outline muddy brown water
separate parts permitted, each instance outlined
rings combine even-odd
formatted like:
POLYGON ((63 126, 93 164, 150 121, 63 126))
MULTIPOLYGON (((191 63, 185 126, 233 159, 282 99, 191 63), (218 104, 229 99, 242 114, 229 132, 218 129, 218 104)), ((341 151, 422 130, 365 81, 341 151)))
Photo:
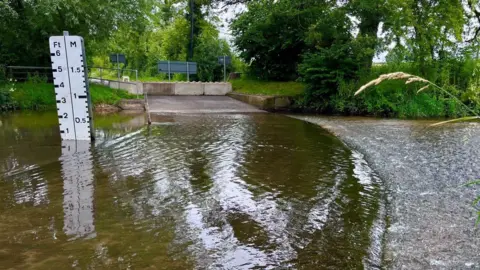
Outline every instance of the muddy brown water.
POLYGON ((265 114, 193 115, 159 117, 160 123, 145 128, 143 115, 115 115, 95 117, 96 140, 92 145, 61 143, 55 113, 21 113, 0 116, 0 268, 27 269, 75 268, 80 269, 253 269, 295 268, 302 269, 356 269, 380 267, 382 262, 382 241, 385 228, 385 205, 383 184, 358 152, 351 151, 335 137, 316 125, 279 115, 265 114))

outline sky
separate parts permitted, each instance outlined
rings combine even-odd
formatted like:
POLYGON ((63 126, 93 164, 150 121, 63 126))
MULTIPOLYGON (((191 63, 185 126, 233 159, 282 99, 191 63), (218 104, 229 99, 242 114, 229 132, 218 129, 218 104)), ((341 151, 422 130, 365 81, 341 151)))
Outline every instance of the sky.
POLYGON ((216 11, 222 23, 222 24, 217 27, 217 28, 220 32, 220 38, 224 38, 225 39, 232 45, 232 41, 233 37, 231 34, 231 32, 229 27, 230 25, 229 21, 236 17, 236 14, 240 13, 246 9, 245 5, 241 4, 237 4, 239 5, 229 6, 224 9, 217 9, 216 11))

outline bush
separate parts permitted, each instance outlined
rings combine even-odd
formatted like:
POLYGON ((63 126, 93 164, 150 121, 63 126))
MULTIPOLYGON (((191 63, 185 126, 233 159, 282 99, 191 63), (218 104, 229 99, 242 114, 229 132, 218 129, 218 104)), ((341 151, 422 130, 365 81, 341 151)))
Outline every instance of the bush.
POLYGON ((13 109, 14 108, 14 104, 11 95, 10 88, 7 83, 2 85, 0 85, 0 111, 4 111, 13 109))
POLYGON ((302 63, 299 67, 299 71, 303 79, 307 84, 305 100, 305 105, 318 111, 329 112, 334 110, 329 105, 329 98, 337 93, 339 85, 343 82, 357 79, 357 73, 358 67, 352 53, 352 49, 349 44, 335 44, 328 48, 322 49, 315 53, 310 53, 305 55, 302 63))
POLYGON ((12 95, 13 93, 16 89, 16 83, 17 82, 12 79, 7 79, 4 76, 4 80, 0 80, 0 111, 5 111, 14 109, 16 105, 14 100, 13 99, 12 95))
POLYGON ((337 71, 332 71, 331 67, 322 66, 326 58, 317 55, 306 59, 302 65, 302 73, 307 83, 309 83, 307 94, 302 104, 303 110, 346 115, 370 115, 394 117, 409 118, 436 117, 459 117, 467 114, 466 110, 461 106, 459 102, 440 91, 429 89, 419 94, 416 92, 424 85, 414 84, 406 85, 404 81, 386 81, 379 85, 373 87, 361 95, 354 97, 354 93, 363 85, 383 74, 399 71, 417 75, 424 74, 425 78, 445 88, 449 92, 474 108, 478 109, 478 87, 472 87, 472 73, 476 65, 467 59, 462 61, 455 59, 431 63, 422 70, 416 65, 412 63, 391 63, 374 66, 369 71, 359 71, 355 74, 347 72, 355 67, 340 62, 347 58, 345 56, 331 62, 338 64, 337 71))

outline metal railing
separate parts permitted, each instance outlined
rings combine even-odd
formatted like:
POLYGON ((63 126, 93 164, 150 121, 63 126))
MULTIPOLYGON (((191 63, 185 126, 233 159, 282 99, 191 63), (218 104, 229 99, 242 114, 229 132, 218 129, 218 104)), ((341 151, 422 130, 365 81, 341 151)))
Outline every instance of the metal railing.
POLYGON ((120 84, 126 84, 135 85, 135 92, 138 98, 139 94, 138 83, 138 70, 134 69, 120 69, 116 68, 94 67, 88 67, 89 71, 89 79, 92 81, 96 80, 100 80, 100 84, 104 85, 105 80, 117 82, 117 89, 120 89, 120 84), (125 81, 124 78, 125 71, 130 72, 135 74, 135 82, 130 82, 130 78, 128 75, 128 81, 125 81), (116 81, 111 79, 113 77, 111 73, 105 72, 106 71, 116 71, 117 75, 116 81), (97 70, 97 72, 95 72, 91 69, 97 70), (122 79, 120 79, 121 74, 122 75, 122 79))
POLYGON ((26 66, 5 66, 6 71, 6 75, 10 78, 16 79, 18 81, 23 82, 35 77, 44 78, 49 82, 53 82, 53 77, 52 68, 50 67, 27 66, 26 66))
MULTIPOLYGON (((4 66, 8 75, 12 78, 19 80, 27 80, 30 75, 37 75, 45 77, 52 78, 53 77, 52 72, 52 67, 32 66, 4 66)), ((138 70, 134 69, 119 69, 115 68, 95 67, 88 67, 89 70, 95 69, 99 70, 100 78, 102 78, 105 70, 112 70, 117 71, 117 80, 120 81, 120 76, 123 75, 125 71, 135 73, 135 81, 138 81, 138 70)), ((91 72, 88 73, 91 74, 91 72)), ((88 76, 91 77, 93 76, 88 76)))
MULTIPOLYGON (((89 70, 95 69, 99 71, 99 77, 96 77, 98 79, 103 80, 104 75, 107 75, 107 78, 111 77, 110 74, 107 74, 103 71, 108 70, 118 71, 117 72, 117 81, 120 81, 120 77, 122 76, 122 78, 125 71, 129 72, 133 72, 135 75, 135 81, 138 81, 138 70, 134 69, 127 69, 115 68, 95 67, 88 67, 89 70)), ((89 76, 89 78, 95 78, 95 77, 89 76)), ((93 72, 89 72, 89 74, 93 74, 93 72)), ((95 71, 95 75, 97 75, 96 73, 95 71)))
MULTIPOLYGON (((136 82, 138 82, 138 70, 134 69, 119 69, 115 68, 95 67, 88 67, 89 71, 89 76, 87 77, 91 80, 100 80, 100 84, 104 84, 104 80, 115 81, 117 82, 117 89, 119 89, 121 83, 127 84, 131 84, 135 85, 137 98, 139 94, 138 85, 136 82), (121 80, 119 76, 125 74, 125 71, 135 75, 135 82, 130 82, 130 76, 128 81, 121 80), (108 71, 116 71, 116 81, 114 76, 112 76, 108 71), (99 77, 95 77, 96 73, 99 73, 99 77), (99 71, 97 72, 92 72, 92 69, 99 71)), ((37 78, 44 81, 52 83, 53 81, 53 75, 51 67, 32 66, 4 66, 1 68, 5 70, 5 75, 9 77, 18 81, 22 82, 37 78)))

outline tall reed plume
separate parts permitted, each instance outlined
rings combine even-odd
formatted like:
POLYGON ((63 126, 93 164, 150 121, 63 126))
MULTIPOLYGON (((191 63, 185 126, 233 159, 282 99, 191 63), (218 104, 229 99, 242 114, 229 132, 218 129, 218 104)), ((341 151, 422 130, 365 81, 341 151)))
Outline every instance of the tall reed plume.
POLYGON ((415 82, 424 83, 426 84, 417 91, 417 94, 427 89, 431 86, 439 89, 443 92, 449 96, 454 99, 467 109, 473 116, 459 118, 441 122, 430 125, 432 126, 436 126, 448 123, 464 121, 468 121, 480 119, 480 116, 473 110, 461 101, 456 97, 443 88, 437 85, 430 81, 415 75, 410 74, 402 72, 393 72, 395 73, 384 74, 362 86, 355 92, 355 96, 363 92, 368 88, 372 86, 377 85, 384 81, 389 80, 406 80, 405 84, 410 84, 415 82))

